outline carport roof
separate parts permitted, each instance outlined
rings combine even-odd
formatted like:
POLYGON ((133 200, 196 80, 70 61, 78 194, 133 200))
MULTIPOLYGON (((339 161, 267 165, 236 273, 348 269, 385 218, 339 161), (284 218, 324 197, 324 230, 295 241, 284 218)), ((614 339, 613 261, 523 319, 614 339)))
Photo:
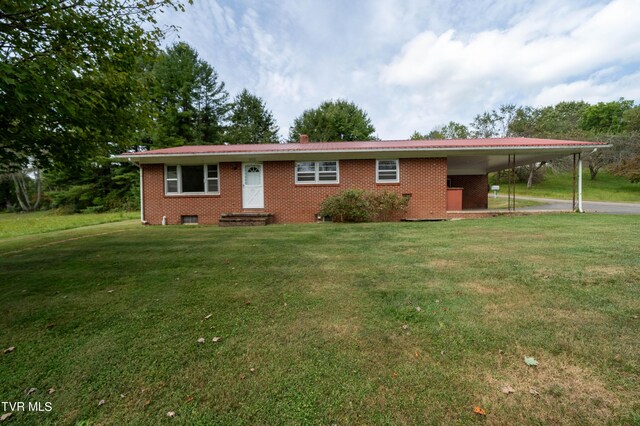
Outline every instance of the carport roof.
POLYGON ((123 153, 115 158, 124 159, 140 164, 160 163, 177 164, 229 161, 243 161, 248 162, 293 160, 297 161, 359 159, 447 157, 449 174, 480 174, 507 168, 507 155, 516 155, 516 165, 528 164, 601 148, 611 147, 605 143, 578 141, 526 138, 497 138, 491 139, 436 140, 397 140, 375 141, 295 143, 273 144, 222 145, 189 145, 138 152, 123 153))

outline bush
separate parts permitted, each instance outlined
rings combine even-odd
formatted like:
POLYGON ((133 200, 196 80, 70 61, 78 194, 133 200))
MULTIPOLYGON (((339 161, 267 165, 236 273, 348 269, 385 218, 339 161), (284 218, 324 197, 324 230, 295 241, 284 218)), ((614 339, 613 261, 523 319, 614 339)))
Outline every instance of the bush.
POLYGON ((409 197, 401 196, 394 192, 388 192, 384 191, 376 194, 374 199, 377 207, 377 215, 376 219, 380 221, 389 221, 396 217, 398 217, 408 209, 409 197))
POLYGON ((403 197, 394 192, 377 192, 355 189, 349 189, 327 198, 322 202, 320 216, 330 216, 334 222, 360 222, 383 221, 391 220, 394 216, 398 216, 407 209, 409 198, 403 197))

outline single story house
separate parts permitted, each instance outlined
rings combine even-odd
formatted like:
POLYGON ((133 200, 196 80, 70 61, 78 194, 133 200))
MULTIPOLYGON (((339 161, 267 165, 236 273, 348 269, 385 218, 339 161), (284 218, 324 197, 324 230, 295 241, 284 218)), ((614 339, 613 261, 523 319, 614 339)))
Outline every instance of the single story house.
POLYGON ((394 192, 410 198, 405 219, 426 220, 452 218, 460 211, 488 209, 488 173, 574 154, 589 152, 608 145, 595 142, 518 138, 450 140, 415 140, 311 143, 304 134, 299 143, 272 144, 184 146, 121 154, 115 158, 131 161, 140 167, 141 193, 141 220, 149 224, 173 224, 190 223, 215 224, 245 216, 263 217, 274 223, 317 222, 321 203, 327 197, 349 188, 394 192))

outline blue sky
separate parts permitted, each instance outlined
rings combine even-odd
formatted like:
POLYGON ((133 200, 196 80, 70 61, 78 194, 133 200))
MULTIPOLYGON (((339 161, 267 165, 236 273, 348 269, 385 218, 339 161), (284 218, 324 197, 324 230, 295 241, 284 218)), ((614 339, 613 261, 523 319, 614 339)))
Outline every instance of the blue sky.
POLYGON ((529 0, 416 1, 404 0, 286 0, 270 1, 248 0, 195 0, 185 13, 167 12, 160 16, 159 23, 180 26, 165 42, 185 41, 196 49, 201 57, 215 68, 230 94, 234 96, 244 88, 263 99, 276 118, 282 136, 286 137, 293 120, 305 110, 316 107, 324 100, 341 98, 354 102, 368 113, 381 139, 407 139, 415 129, 425 133, 451 120, 468 124, 476 114, 506 103, 537 106, 554 104, 562 100, 609 101, 620 97, 640 101, 640 0, 591 1, 587 0, 529 0))

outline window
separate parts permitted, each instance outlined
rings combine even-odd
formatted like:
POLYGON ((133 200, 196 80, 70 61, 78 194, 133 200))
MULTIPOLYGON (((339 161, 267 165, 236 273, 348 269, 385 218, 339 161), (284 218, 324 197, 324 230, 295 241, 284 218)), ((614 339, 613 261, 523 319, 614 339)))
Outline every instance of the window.
POLYGON ((190 194, 219 194, 219 169, 217 164, 213 165, 195 165, 197 166, 169 165, 165 166, 165 193, 169 195, 190 194))
POLYGON ((399 160, 376 160, 376 183, 395 183, 399 182, 399 160))
POLYGON ((217 165, 208 165, 207 168, 207 188, 208 192, 213 193, 219 193, 219 173, 217 165))
POLYGON ((205 192, 205 187, 203 167, 201 166, 181 166, 181 192, 198 193, 205 192))
POLYGON ((325 183, 339 183, 339 174, 338 161, 319 161, 317 162, 297 162, 296 165, 296 178, 295 176, 296 183, 308 183, 312 184, 325 183))
POLYGON ((196 215, 184 215, 182 216, 181 217, 181 223, 189 225, 198 224, 198 216, 196 215))
POLYGON ((166 166, 166 174, 165 172, 166 180, 166 193, 178 193, 178 166, 166 166))

